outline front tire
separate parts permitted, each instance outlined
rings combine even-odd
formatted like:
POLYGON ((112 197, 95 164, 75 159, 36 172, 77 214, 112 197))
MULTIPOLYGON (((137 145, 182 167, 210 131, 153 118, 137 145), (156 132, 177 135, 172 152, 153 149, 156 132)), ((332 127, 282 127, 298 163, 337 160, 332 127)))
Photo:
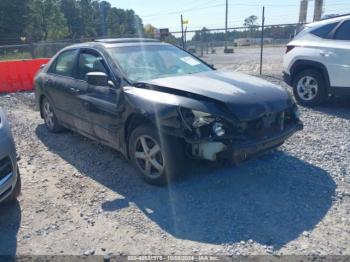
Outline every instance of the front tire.
POLYGON ((45 122, 45 125, 50 132, 55 133, 61 132, 64 128, 60 125, 55 113, 54 110, 53 106, 49 100, 50 99, 44 98, 41 104, 41 112, 45 122))
POLYGON ((136 128, 132 133, 129 139, 129 154, 131 160, 142 176, 145 181, 150 184, 160 186, 164 185, 172 181, 181 175, 185 160, 182 144, 178 139, 164 135, 160 137, 157 131, 157 129, 150 125, 145 125, 136 128))
POLYGON ((310 69, 303 71, 296 76, 293 82, 293 92, 295 97, 299 104, 306 106, 316 106, 322 104, 326 100, 327 96, 326 84, 324 78, 321 73, 315 70, 310 69))

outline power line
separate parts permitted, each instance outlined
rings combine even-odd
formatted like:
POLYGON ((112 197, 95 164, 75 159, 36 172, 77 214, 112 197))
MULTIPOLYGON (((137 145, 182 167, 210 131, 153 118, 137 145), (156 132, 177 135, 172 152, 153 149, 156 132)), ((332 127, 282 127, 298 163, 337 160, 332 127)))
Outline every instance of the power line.
POLYGON ((216 2, 219 0, 211 0, 202 5, 202 7, 194 7, 180 10, 160 13, 158 13, 147 15, 141 16, 146 18, 149 17, 162 16, 166 15, 175 14, 180 15, 178 14, 182 13, 199 10, 206 9, 219 6, 223 6, 223 4, 214 5, 210 6, 204 6, 212 2, 216 2))

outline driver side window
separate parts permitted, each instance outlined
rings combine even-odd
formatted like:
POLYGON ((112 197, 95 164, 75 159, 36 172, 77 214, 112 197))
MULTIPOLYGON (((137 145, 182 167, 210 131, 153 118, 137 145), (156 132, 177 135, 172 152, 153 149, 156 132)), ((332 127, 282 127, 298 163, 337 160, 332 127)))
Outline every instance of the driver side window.
POLYGON ((108 76, 108 70, 107 70, 102 57, 101 56, 90 53, 80 53, 78 61, 77 78, 81 80, 85 80, 86 73, 87 74, 91 72, 102 72, 107 74, 108 76))

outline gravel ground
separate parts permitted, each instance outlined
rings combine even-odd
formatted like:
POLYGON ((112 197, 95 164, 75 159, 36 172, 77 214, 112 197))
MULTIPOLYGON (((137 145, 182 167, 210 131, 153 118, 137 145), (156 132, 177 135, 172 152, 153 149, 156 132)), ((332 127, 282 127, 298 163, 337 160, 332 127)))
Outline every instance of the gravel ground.
MULTIPOLYGON (((333 100, 327 105, 314 110, 301 108, 305 129, 294 136, 276 152, 248 162, 238 167, 212 167, 206 164, 189 166, 189 176, 167 188, 158 188, 147 185, 138 177, 135 170, 115 151, 69 131, 59 134, 50 134, 45 128, 38 112, 34 111, 34 96, 31 92, 0 96, 0 104, 8 115, 21 159, 19 163, 23 182, 23 193, 18 202, 0 206, 0 254, 29 254, 33 255, 72 254, 77 255, 86 254, 224 254, 228 255, 251 254, 350 254, 350 104, 349 100, 333 100)), ((281 81, 270 78, 274 83, 281 81)))
MULTIPOLYGON (((238 71, 250 74, 258 74, 260 67, 260 47, 237 47, 234 54, 224 54, 223 49, 217 48, 217 54, 205 54, 203 58, 210 64, 214 64, 216 66, 221 69, 238 71)), ((266 75, 274 75, 272 76, 280 75, 282 68, 283 60, 283 56, 285 52, 285 46, 277 46, 271 47, 264 47, 263 64, 263 73, 266 75)))

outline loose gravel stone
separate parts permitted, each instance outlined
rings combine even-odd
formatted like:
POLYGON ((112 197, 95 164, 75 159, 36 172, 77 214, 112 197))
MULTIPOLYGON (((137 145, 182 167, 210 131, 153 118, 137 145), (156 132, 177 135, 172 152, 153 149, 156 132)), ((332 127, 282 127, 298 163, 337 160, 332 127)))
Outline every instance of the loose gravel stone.
MULTIPOLYGON (((106 250, 114 254, 224 254, 228 255, 253 254, 350 254, 350 164, 350 99, 332 99, 327 105, 312 109, 300 108, 305 129, 292 137, 277 151, 247 162, 238 167, 226 166, 211 168, 205 163, 188 165, 188 175, 182 180, 166 188, 153 187, 144 183, 126 160, 117 152, 81 136, 68 131, 58 134, 52 134, 47 131, 38 112, 34 110, 34 93, 19 93, 0 96, 0 105, 7 113, 21 159, 19 166, 22 175, 23 191, 18 202, 0 207, 0 254, 57 254, 63 250, 65 254, 105 255, 106 250)), ((281 80, 269 76, 268 80, 281 85, 281 80)))

